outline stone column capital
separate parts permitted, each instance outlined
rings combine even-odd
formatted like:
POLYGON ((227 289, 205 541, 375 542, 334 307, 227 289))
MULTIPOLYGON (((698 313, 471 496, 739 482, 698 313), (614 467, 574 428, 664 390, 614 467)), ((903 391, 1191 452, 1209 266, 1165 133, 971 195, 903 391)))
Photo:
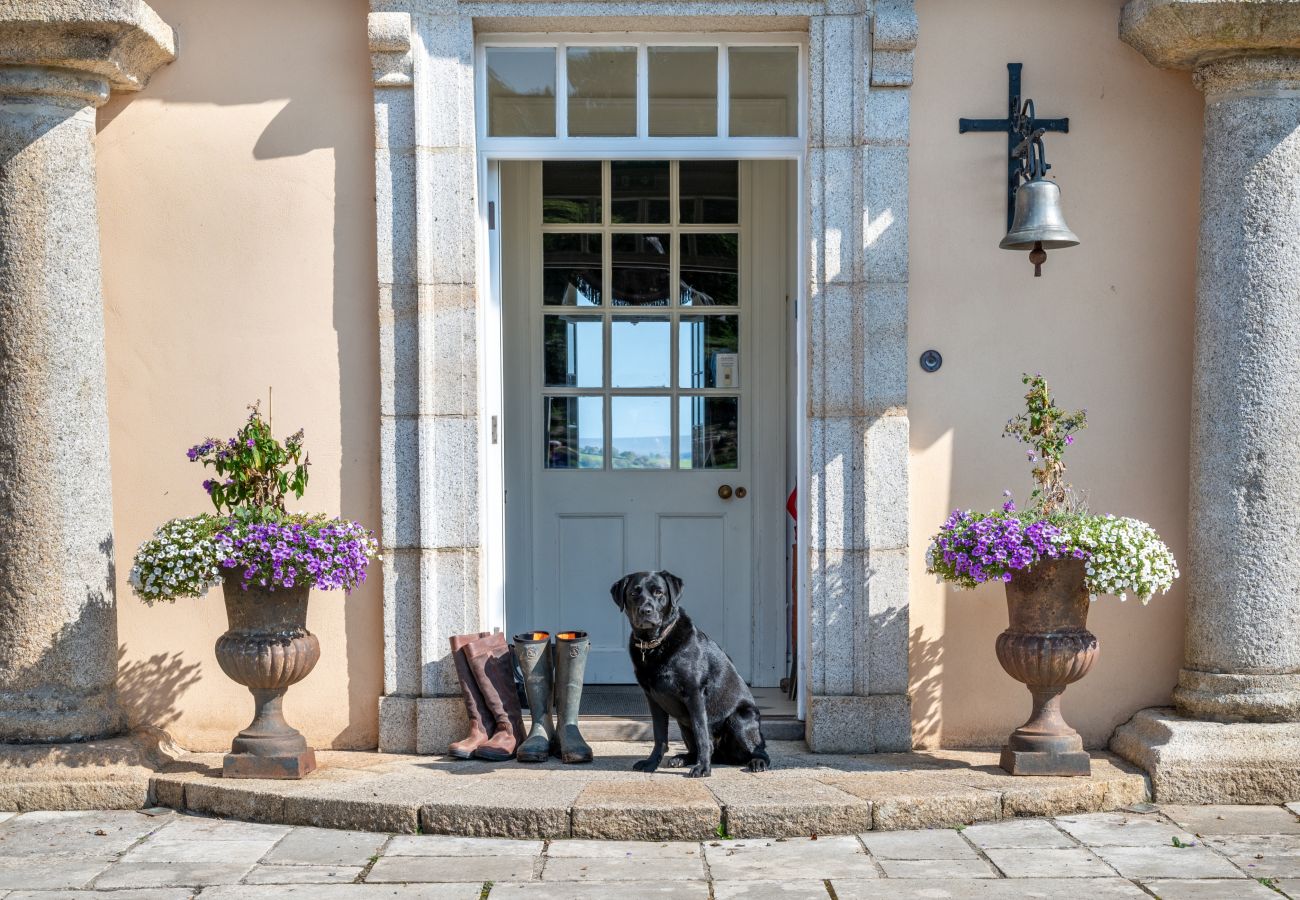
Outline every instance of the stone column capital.
POLYGON ((1140 52, 1154 65, 1164 68, 1193 69, 1218 58, 1244 55, 1300 53, 1300 0, 1129 0, 1121 12, 1120 37, 1140 52))
MULTIPOLYGON (((0 4, 0 66, 41 67, 72 71, 105 82, 106 89, 132 91, 141 90, 155 71, 175 58, 175 32, 143 0, 6 0, 0 4)), ((66 79, 52 79, 51 93, 66 92, 66 79)))

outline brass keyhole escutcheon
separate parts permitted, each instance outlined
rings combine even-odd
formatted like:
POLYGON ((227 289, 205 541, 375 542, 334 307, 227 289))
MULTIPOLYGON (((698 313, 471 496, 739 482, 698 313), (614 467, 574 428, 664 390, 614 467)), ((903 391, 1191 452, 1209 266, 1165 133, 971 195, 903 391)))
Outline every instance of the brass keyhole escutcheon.
POLYGON ((731 486, 727 484, 724 484, 719 487, 717 492, 719 497, 724 500, 730 499, 733 495, 733 490, 731 486))
POLYGON ((743 499, 747 494, 747 490, 744 486, 740 486, 735 489, 734 494, 736 498, 743 499))

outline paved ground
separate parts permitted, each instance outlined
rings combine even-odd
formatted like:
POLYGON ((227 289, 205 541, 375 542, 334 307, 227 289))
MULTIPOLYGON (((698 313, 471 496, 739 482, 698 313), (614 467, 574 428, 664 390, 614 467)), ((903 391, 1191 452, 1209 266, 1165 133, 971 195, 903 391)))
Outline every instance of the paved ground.
POLYGON ((65 900, 119 897, 134 900, 207 900, 425 898, 431 900, 611 898, 780 898, 786 900, 809 898, 1086 898, 1159 897, 1171 899, 1300 897, 1300 802, 1287 807, 1134 807, 1134 811, 1080 814, 1049 819, 1015 819, 954 829, 862 833, 858 836, 692 842, 530 841, 426 835, 398 835, 248 823, 173 813, 122 811, 0 813, 0 900, 65 900))

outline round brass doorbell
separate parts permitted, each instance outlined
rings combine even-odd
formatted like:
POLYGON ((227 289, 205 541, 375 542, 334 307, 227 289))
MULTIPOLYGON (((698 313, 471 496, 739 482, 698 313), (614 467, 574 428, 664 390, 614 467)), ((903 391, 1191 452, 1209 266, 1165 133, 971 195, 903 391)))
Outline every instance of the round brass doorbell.
POLYGON ((733 494, 733 490, 731 486, 727 484, 724 484, 719 487, 717 492, 719 497, 724 500, 727 500, 731 498, 733 494))
POLYGON ((739 499, 743 499, 747 494, 747 490, 744 486, 740 486, 735 489, 735 496, 739 499))

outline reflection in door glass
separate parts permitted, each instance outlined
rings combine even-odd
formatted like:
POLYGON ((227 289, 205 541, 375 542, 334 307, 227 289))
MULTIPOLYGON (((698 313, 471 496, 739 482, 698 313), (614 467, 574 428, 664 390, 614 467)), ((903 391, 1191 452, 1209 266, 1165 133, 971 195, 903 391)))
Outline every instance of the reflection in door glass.
POLYGON ((682 388, 735 388, 739 386, 739 352, 738 319, 735 315, 684 316, 679 321, 679 363, 678 386, 682 388))
POLYGON ((739 298, 739 234, 682 234, 680 257, 681 301, 682 306, 736 306, 739 298))
POLYGON ((602 301, 602 235, 596 234, 547 233, 543 235, 543 303, 547 305, 582 306, 599 306, 602 301))
POLYGON ((670 163, 666 161, 641 160, 625 161, 611 161, 611 221, 615 224, 668 224, 670 216, 670 163))
POLYGON ((666 396, 613 396, 611 400, 611 468, 620 470, 641 469, 668 469, 671 465, 671 398, 666 396))
POLYGON ((679 162, 679 198, 680 220, 682 224, 734 224, 738 222, 739 166, 737 161, 706 160, 686 161, 679 162))
POLYGON ((687 396, 679 398, 679 468, 684 469, 736 469, 738 465, 738 397, 687 396))
POLYGON ((614 306, 644 306, 659 307, 668 306, 670 301, 670 252, 671 238, 669 234, 624 234, 612 234, 612 290, 614 306))
POLYGON ((603 386, 603 347, 601 318, 588 316, 549 315, 544 317, 543 333, 544 347, 544 382, 547 387, 586 387, 599 388, 603 386))
POLYGON ((549 469, 603 469, 604 446, 603 399, 599 397, 546 397, 543 402, 547 433, 544 466, 549 469))
POLYGON ((543 222, 547 224, 601 224, 602 166, 599 161, 547 161, 542 164, 543 177, 543 222))
POLYGON ((614 318, 611 323, 611 387, 619 388, 670 387, 671 370, 671 324, 667 317, 626 316, 614 318))

